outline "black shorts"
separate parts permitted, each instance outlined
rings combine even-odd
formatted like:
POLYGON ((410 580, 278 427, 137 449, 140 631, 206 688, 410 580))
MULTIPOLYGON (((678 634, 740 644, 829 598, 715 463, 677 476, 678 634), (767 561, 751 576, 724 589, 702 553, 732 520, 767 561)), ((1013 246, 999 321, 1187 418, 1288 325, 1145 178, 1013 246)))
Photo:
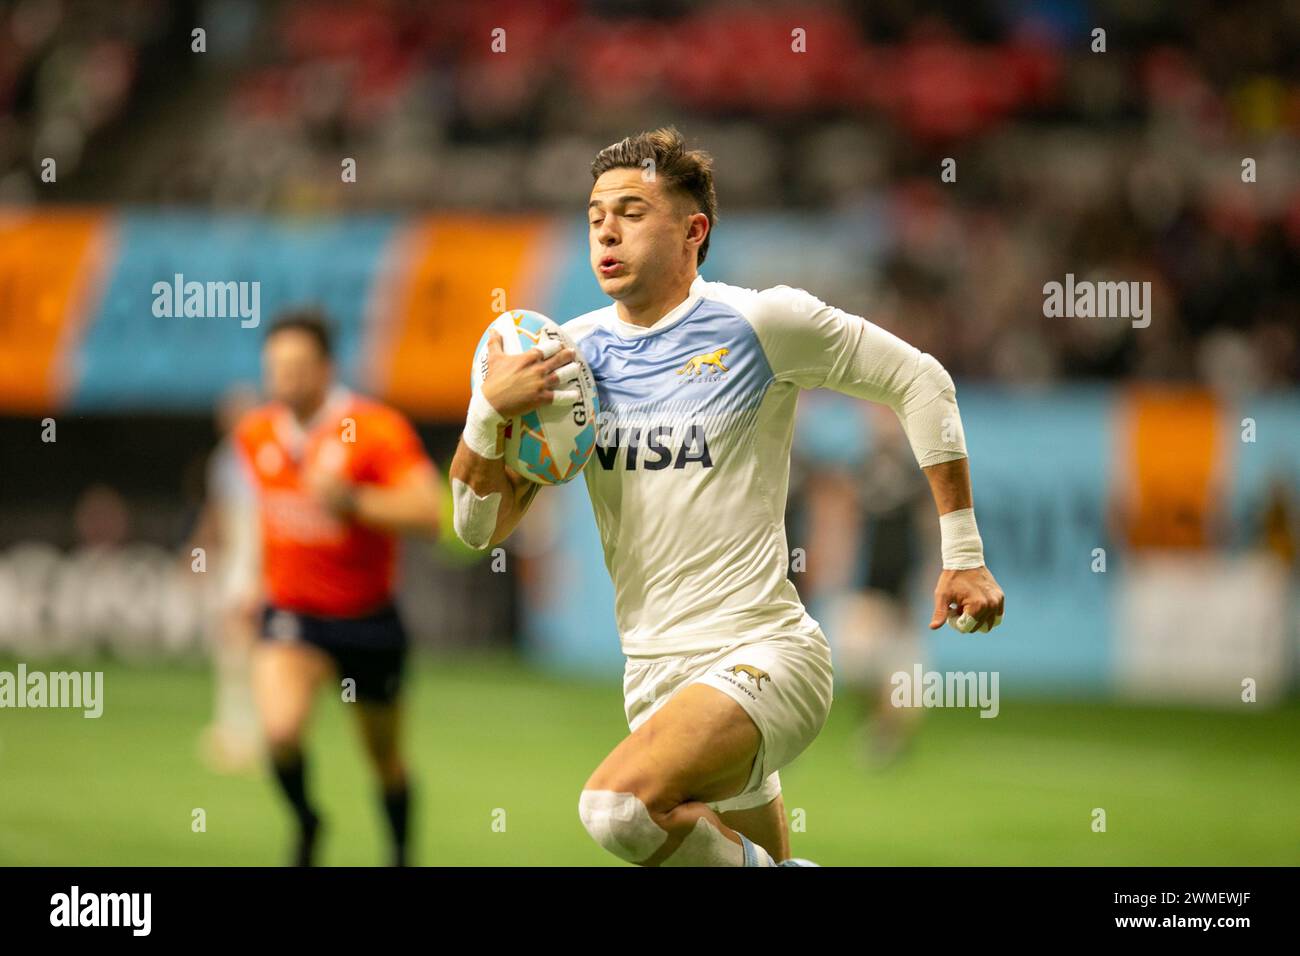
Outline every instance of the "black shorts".
POLYGON ((321 649, 332 659, 341 680, 351 679, 355 681, 356 700, 390 705, 396 698, 400 689, 408 642, 403 624, 395 606, 390 605, 372 614, 354 618, 325 617, 269 606, 264 611, 260 638, 271 642, 300 641, 321 649))

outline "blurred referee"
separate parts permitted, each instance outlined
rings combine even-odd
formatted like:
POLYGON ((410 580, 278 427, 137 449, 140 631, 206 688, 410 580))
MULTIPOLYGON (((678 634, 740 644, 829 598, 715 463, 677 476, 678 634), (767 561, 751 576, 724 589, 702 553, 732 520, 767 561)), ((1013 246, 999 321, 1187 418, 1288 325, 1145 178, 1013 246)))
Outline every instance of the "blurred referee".
POLYGON ((407 532, 436 535, 438 526, 439 478, 414 429, 399 412, 335 383, 330 332, 319 312, 301 311, 284 315, 269 330, 263 346, 264 387, 269 403, 248 413, 237 426, 236 440, 252 483, 258 489, 263 541, 263 572, 267 602, 253 668, 254 692, 276 779, 296 817, 298 836, 293 864, 312 865, 322 820, 308 794, 303 747, 304 730, 316 692, 332 676, 339 681, 340 696, 354 707, 365 745, 379 779, 382 802, 392 835, 392 865, 407 864, 410 788, 400 748, 399 692, 408 639, 393 601, 397 534, 407 532))

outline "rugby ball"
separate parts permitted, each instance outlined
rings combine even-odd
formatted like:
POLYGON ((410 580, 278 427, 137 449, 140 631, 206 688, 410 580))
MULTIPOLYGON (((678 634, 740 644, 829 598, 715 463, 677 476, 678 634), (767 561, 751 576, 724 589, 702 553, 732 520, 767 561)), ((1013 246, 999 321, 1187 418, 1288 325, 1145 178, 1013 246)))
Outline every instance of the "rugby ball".
POLYGON ((573 342, 557 323, 542 314, 526 310, 514 310, 500 314, 485 330, 475 350, 471 376, 471 388, 478 393, 487 367, 488 342, 491 330, 496 329, 502 337, 504 351, 509 354, 520 354, 551 339, 575 350, 577 371, 571 378, 560 382, 556 389, 577 390, 579 398, 573 403, 561 402, 541 407, 508 421, 505 430, 504 462, 508 467, 535 483, 553 485, 566 483, 578 475, 589 460, 595 447, 597 417, 600 411, 595 379, 573 342))

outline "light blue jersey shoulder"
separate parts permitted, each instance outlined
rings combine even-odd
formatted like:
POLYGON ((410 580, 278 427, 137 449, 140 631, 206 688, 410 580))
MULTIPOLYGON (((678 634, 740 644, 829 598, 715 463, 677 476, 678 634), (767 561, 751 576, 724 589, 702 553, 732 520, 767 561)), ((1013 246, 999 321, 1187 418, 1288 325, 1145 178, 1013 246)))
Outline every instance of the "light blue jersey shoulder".
POLYGON ((697 281, 692 296, 677 315, 671 314, 648 330, 639 330, 620 321, 613 305, 582 315, 564 324, 596 379, 602 408, 614 412, 661 408, 684 414, 706 407, 711 415, 755 408, 773 379, 773 371, 753 326, 737 304, 709 295, 713 284, 697 281))

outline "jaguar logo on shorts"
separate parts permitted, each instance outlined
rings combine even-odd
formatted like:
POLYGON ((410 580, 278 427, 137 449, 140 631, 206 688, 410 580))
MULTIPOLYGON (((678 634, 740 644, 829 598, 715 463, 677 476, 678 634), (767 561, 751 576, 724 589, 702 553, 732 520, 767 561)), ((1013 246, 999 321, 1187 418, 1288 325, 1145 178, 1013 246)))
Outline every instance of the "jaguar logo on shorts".
POLYGON ((749 665, 739 664, 724 670, 730 673, 737 675, 744 675, 747 679, 756 684, 761 692, 763 680, 771 681, 771 677, 767 672, 749 665))

